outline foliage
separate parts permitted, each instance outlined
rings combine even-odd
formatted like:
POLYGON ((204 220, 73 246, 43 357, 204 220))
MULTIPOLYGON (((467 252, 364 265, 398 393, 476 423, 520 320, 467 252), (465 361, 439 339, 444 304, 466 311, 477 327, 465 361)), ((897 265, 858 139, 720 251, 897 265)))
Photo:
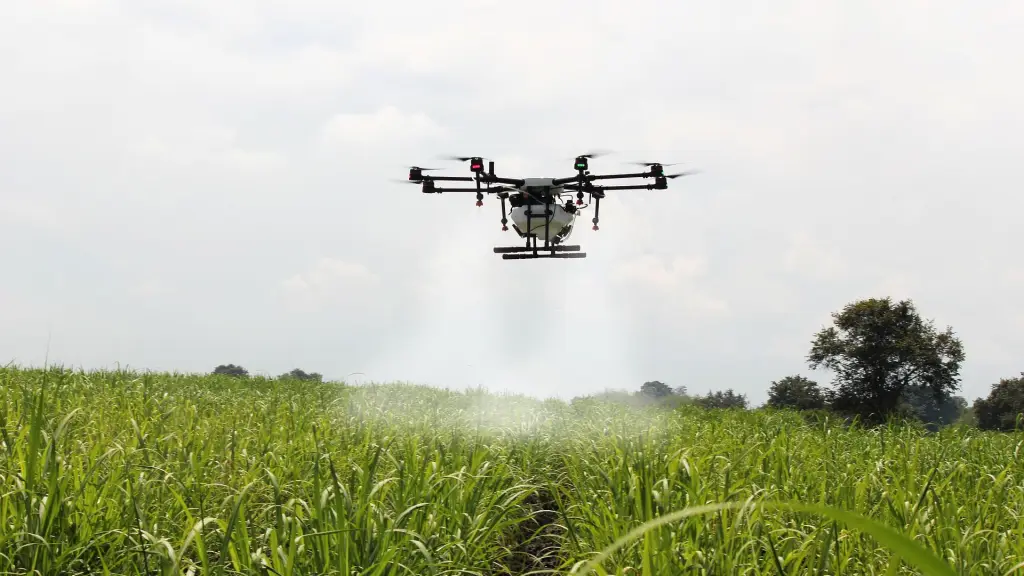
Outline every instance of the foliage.
POLYGON ((640 390, 643 395, 658 398, 671 395, 673 392, 672 388, 665 384, 659 381, 650 381, 643 383, 640 390))
POLYGON ((773 381, 769 389, 769 397, 766 405, 775 408, 792 408, 800 410, 811 410, 822 409, 826 407, 825 397, 817 382, 800 375, 785 376, 778 381, 773 381))
POLYGON ((832 408, 842 412, 856 414, 868 421, 879 422, 898 411, 906 388, 914 385, 926 387, 937 402, 946 399, 959 387, 959 368, 964 359, 963 346, 950 327, 938 333, 932 322, 923 320, 910 300, 894 302, 889 298, 872 298, 851 303, 833 315, 834 326, 824 328, 814 336, 808 360, 812 369, 822 366, 836 372, 835 388, 831 398, 832 408))
POLYGON ((570 403, 403 385, 348 386, 320 381, 65 370, 28 370, 6 367, 0 375, 0 574, 214 574, 453 575, 564 574, 620 541, 600 565, 611 574, 913 574, 909 563, 926 564, 905 545, 908 540, 961 575, 1010 574, 1024 559, 1024 540, 1017 537, 1024 512, 1024 459, 1012 457, 1024 433, 981 432, 954 425, 931 435, 918 427, 889 425, 869 428, 828 418, 810 424, 800 414, 784 411, 709 411, 687 405, 674 410, 587 399, 570 403), (664 523, 625 543, 621 538, 650 520, 664 523), (776 501, 800 501, 801 509, 772 506, 776 501), (720 504, 719 510, 697 516, 702 506, 720 504))
POLYGON ((999 430, 1008 431, 1024 427, 1024 372, 1016 378, 1002 379, 997 383, 992 385, 989 395, 985 398, 976 399, 973 407, 973 415, 979 428, 987 430, 999 430))
POLYGON ((922 385, 912 384, 905 389, 902 398, 900 413, 925 423, 929 429, 935 430, 939 427, 953 424, 962 418, 968 406, 966 399, 960 396, 951 396, 937 401, 928 388, 922 385))
POLYGON ((234 377, 246 378, 250 375, 244 367, 231 364, 226 365, 219 365, 213 370, 213 374, 233 376, 234 377))
POLYGON ((316 372, 308 373, 300 369, 296 368, 289 372, 281 375, 279 379, 288 379, 306 381, 322 381, 323 379, 322 375, 316 372))
POLYGON ((978 424, 975 411, 975 404, 966 408, 959 419, 956 423, 962 425, 973 427, 978 427, 978 424))
POLYGON ((573 398, 572 403, 591 402, 608 402, 636 408, 643 407, 658 407, 672 409, 692 403, 692 399, 687 396, 678 393, 676 387, 670 394, 659 396, 645 394, 642 389, 634 392, 623 390, 608 390, 598 393, 573 398))
POLYGON ((631 392, 624 390, 606 390, 602 392, 575 397, 570 401, 574 404, 582 405, 585 403, 608 403, 619 404, 631 407, 640 407, 653 406, 659 404, 659 399, 649 396, 644 395, 639 392, 631 392))
POLYGON ((725 391, 710 392, 705 396, 695 398, 695 404, 703 408, 709 409, 714 408, 735 408, 746 409, 748 401, 745 394, 737 394, 731 388, 725 391))

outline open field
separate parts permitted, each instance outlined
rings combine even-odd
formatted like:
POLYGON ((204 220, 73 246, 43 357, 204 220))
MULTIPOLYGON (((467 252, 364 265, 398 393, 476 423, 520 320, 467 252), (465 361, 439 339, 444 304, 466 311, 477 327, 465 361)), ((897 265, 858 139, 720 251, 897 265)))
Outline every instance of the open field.
POLYGON ((351 387, 330 383, 118 372, 0 369, 0 574, 481 574, 564 573, 645 521, 686 507, 727 501, 752 505, 693 516, 652 529, 611 554, 602 567, 613 574, 921 574, 906 563, 893 560, 891 544, 819 514, 752 506, 760 501, 798 501, 856 512, 908 535, 959 574, 1003 575, 1024 561, 1024 434, 985 433, 961 426, 930 434, 919 428, 896 426, 871 430, 806 420, 798 414, 633 407, 590 399, 571 403, 393 385, 351 387))

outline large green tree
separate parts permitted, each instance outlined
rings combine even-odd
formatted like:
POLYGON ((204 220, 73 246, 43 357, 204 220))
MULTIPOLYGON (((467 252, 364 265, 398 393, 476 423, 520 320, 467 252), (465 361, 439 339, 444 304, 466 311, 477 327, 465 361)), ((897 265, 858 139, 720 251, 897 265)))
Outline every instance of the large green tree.
POLYGON ((859 415, 869 421, 880 421, 899 410, 904 393, 913 385, 927 390, 936 401, 944 401, 959 388, 959 370, 965 356, 962 344, 949 327, 939 333, 932 321, 923 319, 911 300, 894 301, 889 297, 864 299, 848 304, 840 311, 832 314, 833 326, 824 328, 815 335, 808 358, 811 368, 825 367, 835 373, 834 389, 830 395, 830 406, 837 411, 859 415))
POLYGON ((322 381, 323 378, 321 374, 315 372, 311 373, 307 373, 299 368, 295 368, 289 372, 281 375, 278 379, 284 380, 291 379, 305 381, 322 381))
POLYGON ((648 381, 643 383, 640 390, 643 395, 658 398, 671 395, 673 391, 671 387, 659 381, 648 381))
POLYGON ((244 367, 232 364, 228 364, 224 365, 219 365, 213 370, 213 374, 220 374, 244 378, 249 376, 248 372, 244 367))
POLYGON ((1017 428, 1024 417, 1024 371, 1019 377, 1002 379, 997 383, 992 385, 988 397, 976 399, 973 408, 978 427, 987 430, 994 430, 1011 431, 1017 428))
POLYGON ((774 408, 791 408, 801 410, 823 409, 826 405, 824 394, 816 382, 800 375, 791 375, 771 383, 767 405, 774 408))
POLYGON ((709 392, 704 396, 700 396, 695 399, 695 403, 699 406, 709 409, 714 408, 735 408, 746 409, 748 402, 745 394, 738 394, 731 388, 724 391, 709 392))

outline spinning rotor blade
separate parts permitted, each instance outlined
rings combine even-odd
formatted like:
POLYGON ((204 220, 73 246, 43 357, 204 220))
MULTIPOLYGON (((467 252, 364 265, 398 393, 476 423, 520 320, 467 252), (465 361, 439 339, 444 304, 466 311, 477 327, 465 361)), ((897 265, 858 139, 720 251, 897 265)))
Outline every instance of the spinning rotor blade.
POLYGON ((443 155, 438 158, 447 160, 454 161, 464 162, 469 161, 475 158, 478 158, 482 160, 487 160, 488 158, 480 156, 474 156, 470 157, 464 156, 455 156, 443 155))
POLYGON ((628 162, 628 164, 648 167, 658 165, 664 167, 678 165, 681 163, 671 163, 665 164, 667 163, 653 162, 628 162))
POLYGON ((606 156, 612 153, 612 151, 600 149, 583 154, 575 156, 574 158, 579 157, 590 159, 606 156))
POLYGON ((435 171, 442 170, 442 168, 426 168, 415 166, 411 166, 407 167, 411 170, 428 171, 435 171))
POLYGON ((421 180, 395 179, 389 179, 389 181, 396 183, 413 184, 420 185, 424 182, 421 180))
POLYGON ((673 179, 682 176, 690 175, 695 174, 700 172, 697 170, 689 170, 691 171, 686 171, 679 173, 667 175, 663 176, 666 178, 673 179))

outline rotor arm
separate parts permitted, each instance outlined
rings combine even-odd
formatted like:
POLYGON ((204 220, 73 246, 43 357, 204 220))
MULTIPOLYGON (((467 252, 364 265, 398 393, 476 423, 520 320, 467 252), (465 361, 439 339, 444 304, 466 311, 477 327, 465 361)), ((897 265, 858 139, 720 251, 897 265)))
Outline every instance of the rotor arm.
POLYGON ((587 175, 587 179, 591 181, 596 180, 618 179, 637 178, 648 178, 657 175, 652 172, 641 172, 639 173, 609 174, 587 175))
POLYGON ((497 194, 508 191, 510 189, 503 187, 499 187, 479 189, 478 188, 444 187, 425 187, 425 191, 429 188, 430 193, 464 192, 495 194, 497 194))
POLYGON ((437 187, 433 187, 429 189, 433 192, 437 193, 460 192, 475 193, 479 192, 494 193, 494 189, 490 190, 485 189, 479 190, 475 188, 437 187))
POLYGON ((557 186, 574 182, 578 182, 581 178, 585 181, 588 181, 590 177, 589 175, 580 175, 576 176, 561 178, 556 178, 552 180, 552 185, 557 186))
POLYGON ((581 179, 588 182, 598 180, 637 178, 647 178, 658 175, 652 172, 642 172, 638 173, 608 174, 584 174, 571 177, 559 178, 553 180, 553 185, 561 185, 580 181, 581 179))
POLYGON ((448 176, 424 176, 421 181, 434 181, 457 182, 473 182, 474 178, 470 177, 448 176))
POLYGON ((568 185, 564 186, 564 189, 573 191, 577 191, 587 193, 598 193, 610 190, 648 190, 661 189, 657 183, 653 184, 639 185, 623 185, 601 186, 588 186, 568 185))
MULTIPOLYGON (((521 186, 525 185, 525 180, 523 179, 508 178, 500 177, 489 174, 481 174, 478 181, 484 183, 491 183, 504 184, 512 186, 521 186)), ((470 178, 466 178, 467 180, 471 180, 470 178)))
POLYGON ((564 188, 568 190, 577 190, 585 192, 616 190, 651 190, 658 189, 658 184, 644 184, 642 185, 622 185, 600 186, 587 187, 571 186, 565 186, 564 188))

